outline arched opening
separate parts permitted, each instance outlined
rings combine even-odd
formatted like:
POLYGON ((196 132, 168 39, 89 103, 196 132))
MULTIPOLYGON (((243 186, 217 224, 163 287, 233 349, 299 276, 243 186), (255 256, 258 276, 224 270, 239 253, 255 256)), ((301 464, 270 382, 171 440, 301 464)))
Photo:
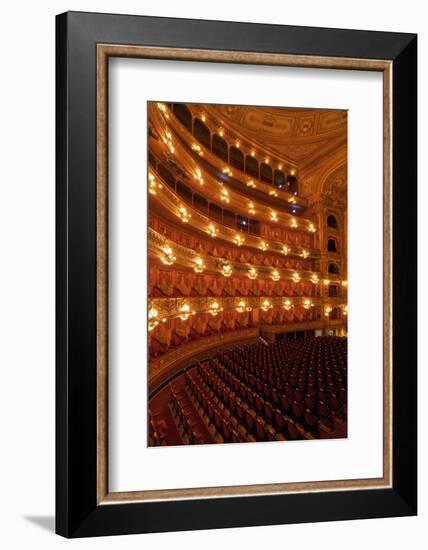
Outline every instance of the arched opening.
POLYGON ((195 118, 194 125, 193 134, 196 139, 209 149, 211 149, 211 136, 209 130, 205 124, 200 120, 195 118))
POLYGON ((237 148, 233 146, 231 146, 229 151, 230 157, 230 164, 235 167, 243 171, 244 169, 244 157, 241 151, 237 148))
POLYGON ((335 239, 331 238, 329 238, 327 242, 327 250, 330 252, 337 252, 337 244, 335 239))
POLYGON ((205 214, 208 214, 208 201, 203 197, 195 193, 193 197, 193 202, 194 208, 201 212, 205 214))
POLYGON ((248 175, 258 178, 259 174, 259 168, 257 160, 253 157, 248 155, 246 158, 246 162, 245 171, 248 175))
POLYGON ((226 162, 228 162, 228 147, 226 141, 216 134, 214 134, 212 140, 212 152, 217 156, 226 162))
POLYGON ((167 185, 174 189, 175 189, 175 178, 163 164, 159 164, 158 167, 158 173, 159 175, 167 185))
POLYGON ((327 226, 333 228, 337 229, 338 225, 335 216, 330 214, 327 218, 327 226))
POLYGON ((210 202, 209 207, 209 216, 216 220, 220 222, 222 222, 222 213, 223 213, 222 209, 218 206, 210 202))
POLYGON ((296 177, 292 175, 287 175, 287 184, 286 188, 288 192, 292 193, 293 195, 297 195, 298 193, 298 182, 296 177))
POLYGON ((281 189, 284 188, 286 182, 285 175, 282 171, 278 170, 275 170, 274 173, 274 184, 277 188, 281 189))
POLYGON ((332 263, 328 265, 328 272, 332 274, 339 274, 339 268, 336 264, 332 263))
POLYGON ((191 189, 181 182, 179 180, 176 185, 176 190, 178 195, 182 197, 185 201, 191 204, 192 204, 192 193, 191 189))
POLYGON ((269 165, 265 163, 261 163, 260 168, 260 178, 261 180, 271 184, 272 182, 272 169, 269 165))
POLYGON ((192 132, 192 116, 190 111, 186 105, 184 104, 173 104, 173 111, 175 115, 186 128, 191 132, 192 132))
POLYGON ((236 225, 236 217, 234 212, 224 209, 223 212, 223 224, 231 227, 235 227, 236 225))
POLYGON ((329 287, 329 297, 337 297, 338 295, 338 286, 333 284, 330 284, 329 287))

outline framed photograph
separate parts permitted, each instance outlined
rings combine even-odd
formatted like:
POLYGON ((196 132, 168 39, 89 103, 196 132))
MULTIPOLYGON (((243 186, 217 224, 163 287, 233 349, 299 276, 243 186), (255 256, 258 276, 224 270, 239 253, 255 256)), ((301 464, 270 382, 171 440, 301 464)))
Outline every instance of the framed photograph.
POLYGON ((417 511, 417 331, 416 260, 417 36, 408 34, 70 12, 57 16, 57 105, 57 306, 56 515, 58 535, 76 537, 416 515, 417 511))

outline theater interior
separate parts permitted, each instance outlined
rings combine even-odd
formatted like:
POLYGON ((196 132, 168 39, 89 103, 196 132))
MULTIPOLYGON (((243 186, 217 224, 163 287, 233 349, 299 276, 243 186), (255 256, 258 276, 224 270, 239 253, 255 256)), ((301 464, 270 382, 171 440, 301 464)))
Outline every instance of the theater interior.
POLYGON ((286 441, 341 438, 347 436, 347 111, 339 110, 149 102, 148 109, 148 446, 156 446, 286 441))

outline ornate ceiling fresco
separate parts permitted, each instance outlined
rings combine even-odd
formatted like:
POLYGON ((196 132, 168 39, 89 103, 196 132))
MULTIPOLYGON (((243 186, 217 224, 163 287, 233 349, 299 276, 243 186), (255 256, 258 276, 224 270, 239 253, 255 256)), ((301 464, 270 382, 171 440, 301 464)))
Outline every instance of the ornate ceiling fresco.
POLYGON ((294 161, 302 169, 308 164, 330 153, 345 160, 346 156, 347 126, 347 111, 341 110, 300 109, 267 107, 247 107, 227 105, 211 105, 205 109, 209 112, 227 127, 240 134, 246 135, 254 141, 259 143, 261 148, 268 148, 274 153, 294 161))

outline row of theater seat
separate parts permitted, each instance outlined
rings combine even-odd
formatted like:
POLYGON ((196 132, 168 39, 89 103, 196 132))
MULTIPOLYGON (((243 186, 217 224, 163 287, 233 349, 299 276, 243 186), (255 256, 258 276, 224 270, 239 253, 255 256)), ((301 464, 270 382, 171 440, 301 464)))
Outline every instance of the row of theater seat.
POLYGON ((177 424, 186 443, 206 443, 197 429, 198 420, 202 420, 208 428, 215 442, 263 441, 333 437, 346 422, 347 383, 346 362, 346 338, 307 338, 279 342, 268 346, 262 343, 251 346, 239 347, 211 359, 186 372, 184 390, 196 409, 197 420, 173 384, 170 387, 170 402, 177 424))

